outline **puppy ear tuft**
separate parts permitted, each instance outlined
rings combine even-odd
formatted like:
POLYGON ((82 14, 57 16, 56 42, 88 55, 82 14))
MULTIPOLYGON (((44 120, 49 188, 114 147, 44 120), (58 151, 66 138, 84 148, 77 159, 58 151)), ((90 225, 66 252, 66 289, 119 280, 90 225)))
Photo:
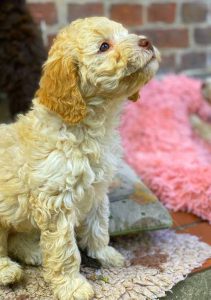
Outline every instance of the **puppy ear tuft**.
POLYGON ((130 100, 134 102, 136 102, 140 97, 139 91, 138 91, 132 95, 128 97, 128 100, 130 100))
POLYGON ((76 68, 73 63, 71 57, 66 57, 62 55, 60 51, 51 51, 48 59, 46 63, 44 64, 43 75, 40 81, 40 87, 36 94, 39 100, 38 101, 52 111, 56 113, 66 122, 70 124, 74 124, 78 123, 86 116, 87 110, 85 101, 83 99, 78 86, 78 78, 76 68))

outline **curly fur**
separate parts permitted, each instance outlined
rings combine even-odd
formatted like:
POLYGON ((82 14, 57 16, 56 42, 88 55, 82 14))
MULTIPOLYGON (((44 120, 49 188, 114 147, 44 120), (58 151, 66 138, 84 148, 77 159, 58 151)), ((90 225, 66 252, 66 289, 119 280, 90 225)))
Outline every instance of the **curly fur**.
POLYGON ((82 249, 87 249, 88 255, 99 260, 105 266, 122 266, 125 262, 123 256, 109 245, 108 222, 109 212, 107 192, 115 170, 120 161, 121 150, 117 128, 120 111, 125 99, 132 95, 152 77, 158 68, 159 53, 155 48, 150 50, 143 49, 138 46, 139 36, 128 33, 121 25, 105 18, 95 17, 76 21, 61 31, 55 40, 44 67, 39 89, 33 102, 33 109, 24 116, 20 116, 15 124, 0 126, 0 216, 1 232, 0 265, 5 265, 0 271, 1 283, 15 282, 21 278, 21 267, 7 257, 8 253, 12 256, 29 263, 38 264, 40 260, 40 251, 35 245, 37 240, 36 236, 40 233, 40 243, 45 279, 50 282, 56 296, 60 299, 91 299, 93 295, 92 287, 79 272, 80 264, 80 256, 76 240, 82 249), (106 40, 113 46, 107 51, 99 54, 100 44, 106 40))
POLYGON ((26 4, 24 0, 0 0, 0 42, 1 46, 0 53, 1 74, 0 79, 0 91, 5 93, 9 102, 9 108, 12 118, 18 113, 27 111, 31 104, 32 97, 37 89, 41 73, 41 66, 46 58, 46 54, 40 33, 38 29, 26 7, 26 4))

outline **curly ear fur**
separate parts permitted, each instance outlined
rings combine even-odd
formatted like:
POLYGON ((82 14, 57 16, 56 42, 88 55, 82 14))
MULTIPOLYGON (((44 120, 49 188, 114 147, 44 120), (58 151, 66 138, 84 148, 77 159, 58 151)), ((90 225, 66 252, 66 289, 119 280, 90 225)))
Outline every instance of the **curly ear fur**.
POLYGON ((139 91, 138 91, 132 95, 128 97, 128 100, 130 100, 134 102, 136 102, 139 98, 139 91))
POLYGON ((74 124, 80 122, 86 115, 86 104, 82 97, 77 83, 78 81, 76 70, 76 68, 73 63, 71 57, 66 57, 63 52, 53 48, 50 52, 50 55, 47 61, 44 65, 43 75, 40 82, 40 88, 37 93, 38 98, 40 103, 46 106, 47 108, 56 113, 67 123, 74 124))

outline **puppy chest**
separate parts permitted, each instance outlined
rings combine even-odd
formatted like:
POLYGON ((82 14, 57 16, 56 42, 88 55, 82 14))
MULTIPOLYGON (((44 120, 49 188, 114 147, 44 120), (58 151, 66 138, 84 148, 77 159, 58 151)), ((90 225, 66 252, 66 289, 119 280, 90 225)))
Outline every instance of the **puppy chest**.
POLYGON ((106 188, 102 188, 99 186, 103 185, 107 187, 113 176, 114 171, 118 155, 118 151, 115 151, 113 146, 101 138, 101 143, 98 138, 91 138, 83 136, 78 133, 74 135, 67 132, 63 132, 50 152, 47 156, 43 156, 41 160, 37 161, 32 165, 33 177, 31 181, 38 189, 35 188, 36 192, 36 197, 40 198, 40 203, 47 201, 50 206, 59 208, 60 207, 70 208, 72 206, 77 207, 81 214, 85 214, 92 208, 96 201, 100 201, 102 198, 99 191, 106 192, 106 188))
POLYGON ((85 155, 79 151, 77 151, 67 160, 65 181, 67 187, 74 189, 78 189, 79 186, 85 190, 95 186, 95 184, 99 183, 103 181, 108 181, 110 177, 113 169, 112 163, 109 159, 110 155, 104 153, 100 156, 94 155, 89 153, 85 155))

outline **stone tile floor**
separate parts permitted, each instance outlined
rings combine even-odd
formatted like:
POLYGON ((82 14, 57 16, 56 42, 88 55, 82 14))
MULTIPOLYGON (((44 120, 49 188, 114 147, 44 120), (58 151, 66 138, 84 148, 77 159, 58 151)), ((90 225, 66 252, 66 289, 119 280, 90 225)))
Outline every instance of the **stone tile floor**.
MULTIPOLYGON (((202 267, 194 270, 190 276, 184 281, 178 284, 173 288, 171 293, 169 292, 165 298, 162 299, 169 300, 211 300, 211 258, 204 263, 202 267)), ((172 217, 174 222, 173 226, 178 233, 187 233, 195 235, 199 237, 203 241, 211 245, 211 225, 199 218, 191 214, 187 213, 180 212, 176 213, 171 212, 172 217)))
MULTIPOLYGON (((210 245, 211 245, 211 225, 207 222, 196 216, 192 214, 188 213, 179 212, 175 213, 171 212, 171 215, 173 219, 173 228, 175 228, 178 233, 188 233, 194 235, 196 235, 201 240, 210 245)), ((211 268, 211 258, 204 263, 202 267, 196 270, 193 271, 195 272, 199 272, 209 268, 211 268)))
POLYGON ((161 299, 168 300, 210 300, 211 298, 211 269, 206 271, 187 277, 186 280, 179 283, 172 289, 172 293, 169 292, 166 297, 165 297, 161 299))

